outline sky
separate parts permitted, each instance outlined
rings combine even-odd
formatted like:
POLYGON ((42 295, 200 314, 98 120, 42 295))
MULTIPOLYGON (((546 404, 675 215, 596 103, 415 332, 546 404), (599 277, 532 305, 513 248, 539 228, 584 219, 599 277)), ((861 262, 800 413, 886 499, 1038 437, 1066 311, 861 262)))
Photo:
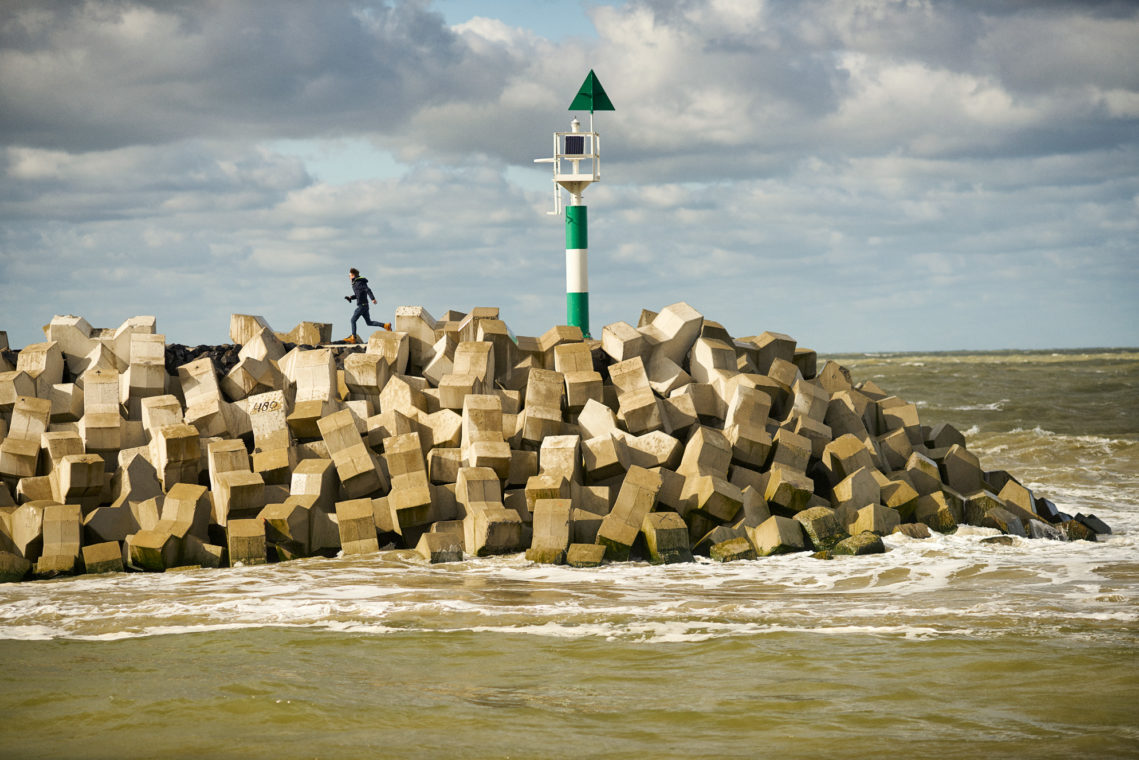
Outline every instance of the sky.
POLYGON ((566 320, 564 219, 556 214, 549 164, 553 133, 569 127, 568 105, 592 69, 617 109, 595 115, 603 155, 601 181, 588 188, 591 332, 682 300, 738 337, 779 331, 820 352, 1139 346, 1139 4, 1131 2, 863 0, 358 1, 338 0, 2 0, 0 8, 0 323, 13 348, 40 341, 53 314, 79 314, 95 327, 115 327, 134 315, 153 315, 169 343, 227 343, 230 313, 259 314, 281 332, 304 320, 334 323, 335 338, 349 334, 348 267, 361 269, 379 299, 372 315, 388 322, 399 305, 421 305, 434 315, 492 305, 517 335, 537 335, 566 320))

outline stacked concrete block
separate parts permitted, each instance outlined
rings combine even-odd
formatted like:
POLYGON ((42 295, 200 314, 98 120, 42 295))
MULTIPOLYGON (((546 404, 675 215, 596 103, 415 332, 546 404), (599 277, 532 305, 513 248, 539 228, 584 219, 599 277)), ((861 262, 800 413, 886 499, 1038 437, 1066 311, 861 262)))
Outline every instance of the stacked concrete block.
POLYGON ((739 339, 682 303, 603 328, 600 341, 584 341, 580 329, 558 325, 536 338, 513 336, 495 308, 480 307, 436 320, 418 306, 397 309, 395 332, 376 332, 366 348, 326 346, 328 325, 302 323, 289 334, 274 333, 260 316, 233 315, 230 326, 238 354, 214 350, 166 371, 168 357, 188 355, 156 333, 154 317, 134 317, 112 330, 95 329, 78 317, 56 317, 45 330, 46 342, 26 347, 15 362, 0 364, 0 557, 12 559, 11 574, 21 577, 33 567, 41 578, 78 569, 165 569, 182 564, 213 566, 306 556, 375 551, 389 540, 434 562, 530 549, 531 559, 583 566, 632 557, 662 563, 697 553, 723 561, 804 549, 853 553, 882 550, 879 534, 953 530, 966 521, 1014 535, 1065 539, 1094 538, 1110 529, 1090 516, 1066 516, 1005 472, 986 472, 951 425, 922 426, 916 407, 870 382, 854 383, 849 371, 775 332, 739 339))
POLYGON ((359 498, 389 486, 374 452, 367 447, 349 410, 345 409, 319 420, 318 426, 329 454, 335 466, 344 494, 350 498, 359 498))
POLYGON ((487 467, 494 471, 499 478, 506 479, 509 475, 512 459, 510 446, 504 438, 502 407, 501 399, 495 395, 480 394, 465 396, 462 407, 461 460, 466 467, 487 467))
POLYGON ((494 346, 491 342, 477 341, 463 341, 458 344, 454 355, 452 372, 442 377, 438 387, 441 407, 455 410, 462 410, 464 398, 468 395, 485 395, 493 393, 495 372, 494 346))
POLYGON ((388 438, 384 443, 384 457, 390 477, 390 491, 387 495, 387 502, 391 517, 392 531, 406 537, 409 546, 415 546, 416 540, 409 538, 419 532, 423 532, 432 520, 432 493, 418 433, 409 433, 388 438))
POLYGON ((640 356, 614 365, 610 366, 610 376, 617 391, 617 398, 619 406, 619 419, 629 433, 640 434, 662 429, 663 417, 659 400, 649 383, 643 362, 640 356))
POLYGON ((533 537, 530 548, 526 553, 526 558, 533 562, 552 564, 564 564, 565 554, 571 540, 571 519, 572 505, 570 499, 541 499, 536 502, 533 514, 533 537))
POLYGON ((662 483, 660 474, 640 467, 632 467, 626 474, 611 512, 602 520, 595 542, 605 547, 605 558, 614 561, 622 561, 628 558, 633 544, 641 530, 645 518, 652 510, 662 483))
POLYGON ((49 398, 50 391, 52 386, 63 382, 64 358, 60 345, 55 341, 28 345, 19 354, 15 370, 24 373, 32 381, 34 388, 33 395, 43 399, 49 398))

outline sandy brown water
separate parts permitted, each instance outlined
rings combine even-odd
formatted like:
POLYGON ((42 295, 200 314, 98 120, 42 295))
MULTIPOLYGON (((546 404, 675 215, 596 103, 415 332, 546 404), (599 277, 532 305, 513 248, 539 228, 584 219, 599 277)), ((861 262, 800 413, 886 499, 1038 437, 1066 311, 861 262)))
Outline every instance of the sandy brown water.
POLYGON ((994 355, 899 355, 843 357, 856 374, 919 404, 924 421, 958 423, 987 468, 1005 467, 1068 511, 1095 512, 1116 529, 1112 538, 1097 544, 1017 540, 1012 546, 983 545, 993 531, 971 528, 923 542, 892 536, 887 555, 822 562, 800 554, 721 566, 704 562, 665 567, 630 564, 587 570, 535 566, 516 556, 431 567, 405 552, 224 570, 73 578, 0 586, 0 758, 283 757, 863 757, 888 753, 903 757, 1139 757, 1139 420, 1139 355, 1134 352, 1020 352, 994 355))

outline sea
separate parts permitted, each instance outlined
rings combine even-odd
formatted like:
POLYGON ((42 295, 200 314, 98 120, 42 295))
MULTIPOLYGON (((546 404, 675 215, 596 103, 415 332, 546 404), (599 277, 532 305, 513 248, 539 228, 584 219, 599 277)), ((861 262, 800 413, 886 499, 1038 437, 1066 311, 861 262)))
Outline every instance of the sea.
POLYGON ((707 560, 663 567, 631 562, 587 569, 534 565, 518 555, 431 566, 407 551, 227 569, 79 577, 0 585, 0 758, 570 758, 661 757, 1135 758, 1139 749, 1139 348, 1082 350, 834 355, 851 373, 917 405, 924 425, 948 422, 960 429, 986 469, 1005 469, 1067 513, 1095 514, 1113 529, 1097 543, 1015 539, 1008 546, 983 542, 994 530, 970 527, 926 540, 890 535, 883 555, 820 560, 803 553, 720 565, 707 560))

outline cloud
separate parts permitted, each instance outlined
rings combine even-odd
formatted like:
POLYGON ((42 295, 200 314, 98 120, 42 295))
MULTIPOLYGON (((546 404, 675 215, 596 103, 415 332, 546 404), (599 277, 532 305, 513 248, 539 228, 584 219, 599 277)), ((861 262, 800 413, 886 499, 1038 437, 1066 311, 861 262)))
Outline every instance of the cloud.
POLYGON ((475 18, 451 28, 426 2, 156 2, 10 2, 0 29, 0 281, 10 284, 0 302, 0 322, 27 339, 54 311, 74 310, 101 324, 116 324, 132 313, 156 313, 182 341, 223 340, 229 311, 261 313, 282 330, 302 319, 347 322, 339 303, 346 267, 358 266, 383 288, 381 309, 418 302, 433 310, 498 304, 517 333, 539 332, 563 318, 564 237, 532 160, 550 152, 550 133, 568 124, 567 104, 589 68, 596 70, 618 111, 597 114, 605 151, 602 183, 588 190, 594 327, 684 299, 741 335, 775 328, 823 350, 1137 342, 1136 207, 1139 189, 1139 71, 1125 64, 1139 47, 1139 13, 1127 3, 735 2, 728 0, 638 0, 590 8, 598 39, 547 40, 507 18, 475 18), (381 172, 339 172, 349 180, 326 181, 305 154, 333 145, 365 145, 388 161, 381 172), (1046 308, 1043 334, 1026 315, 1046 308))

